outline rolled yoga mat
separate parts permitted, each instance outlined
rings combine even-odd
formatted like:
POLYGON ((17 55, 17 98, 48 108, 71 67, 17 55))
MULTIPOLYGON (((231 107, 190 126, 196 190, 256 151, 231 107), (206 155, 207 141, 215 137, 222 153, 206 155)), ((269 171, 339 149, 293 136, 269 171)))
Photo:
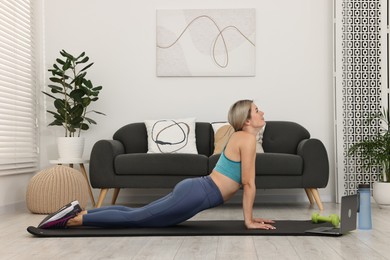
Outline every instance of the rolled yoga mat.
POLYGON ((246 229, 242 220, 214 220, 212 221, 187 221, 175 226, 170 227, 148 228, 104 228, 82 227, 59 229, 42 229, 31 226, 27 228, 27 231, 33 235, 39 237, 78 237, 123 236, 265 236, 312 236, 317 234, 304 233, 306 230, 318 227, 327 226, 333 226, 329 223, 314 224, 311 220, 283 220, 275 221, 276 230, 250 230, 246 229))

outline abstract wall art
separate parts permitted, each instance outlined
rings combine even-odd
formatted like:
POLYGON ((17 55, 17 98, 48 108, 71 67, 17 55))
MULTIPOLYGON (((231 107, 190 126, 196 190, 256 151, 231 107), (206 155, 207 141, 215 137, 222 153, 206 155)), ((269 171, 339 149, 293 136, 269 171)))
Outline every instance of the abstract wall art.
POLYGON ((156 47, 156 64, 157 76, 255 76, 255 65, 256 57, 255 53, 256 25, 255 9, 192 9, 190 10, 157 10, 156 47))

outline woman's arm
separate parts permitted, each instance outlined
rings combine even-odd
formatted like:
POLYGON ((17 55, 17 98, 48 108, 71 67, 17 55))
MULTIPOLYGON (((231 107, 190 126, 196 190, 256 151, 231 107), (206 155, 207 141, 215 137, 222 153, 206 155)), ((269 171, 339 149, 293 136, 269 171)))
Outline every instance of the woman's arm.
POLYGON ((256 148, 256 140, 254 136, 252 138, 245 137, 249 140, 244 142, 242 147, 240 147, 241 161, 242 180, 243 190, 243 211, 245 224, 248 229, 274 229, 274 227, 268 223, 273 223, 273 221, 262 219, 253 219, 253 206, 255 198, 256 193, 255 176, 255 170, 256 148))
POLYGON ((245 138, 248 139, 240 148, 241 162, 241 167, 243 191, 243 211, 245 224, 248 229, 253 224, 253 206, 256 193, 255 178, 255 158, 256 154, 255 149, 255 142, 253 142, 253 138, 249 136, 245 138))

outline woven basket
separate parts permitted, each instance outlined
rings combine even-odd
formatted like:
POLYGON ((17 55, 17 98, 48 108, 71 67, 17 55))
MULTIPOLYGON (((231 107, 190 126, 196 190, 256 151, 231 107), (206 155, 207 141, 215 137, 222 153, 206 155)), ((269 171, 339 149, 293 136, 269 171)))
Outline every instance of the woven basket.
POLYGON ((27 207, 32 213, 45 214, 49 214, 56 211, 61 207, 73 200, 78 200, 82 208, 85 208, 88 200, 88 185, 81 172, 66 166, 59 165, 45 169, 33 176, 29 183, 27 188, 26 199, 27 207))

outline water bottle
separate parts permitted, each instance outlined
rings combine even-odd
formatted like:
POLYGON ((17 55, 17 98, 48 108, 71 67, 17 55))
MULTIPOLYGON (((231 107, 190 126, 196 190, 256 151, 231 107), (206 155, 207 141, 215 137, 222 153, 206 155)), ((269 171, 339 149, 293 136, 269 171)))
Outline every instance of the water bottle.
POLYGON ((371 213, 371 204, 370 197, 371 199, 370 189, 370 185, 368 184, 359 184, 358 188, 359 200, 359 208, 358 227, 359 229, 363 229, 368 230, 372 228, 371 213))

